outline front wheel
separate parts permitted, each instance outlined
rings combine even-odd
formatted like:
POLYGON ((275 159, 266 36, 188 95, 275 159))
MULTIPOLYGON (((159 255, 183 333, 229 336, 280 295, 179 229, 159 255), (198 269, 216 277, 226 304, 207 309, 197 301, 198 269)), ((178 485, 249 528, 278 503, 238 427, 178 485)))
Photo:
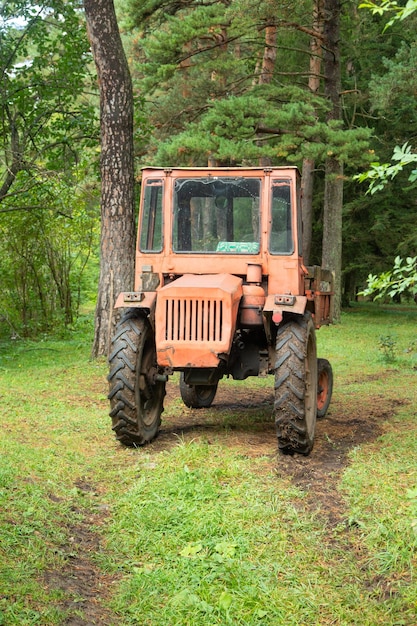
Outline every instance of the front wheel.
POLYGON ((108 378, 109 383, 110 415, 112 419, 112 427, 118 440, 123 444, 129 446, 143 445, 156 437, 161 421, 160 417, 163 411, 163 401, 165 394, 165 382, 158 377, 154 334, 148 321, 134 309, 129 309, 122 317, 116 328, 109 357, 110 371, 108 378))
POLYGON ((302 317, 293 319, 277 329, 276 347, 274 411, 279 450, 285 454, 291 454, 298 453, 308 455, 313 446, 316 421, 317 405, 317 365, 315 329, 311 316, 307 314, 302 317))
POLYGON ((183 372, 181 372, 180 379, 180 391, 181 397, 185 405, 190 408, 207 408, 211 406, 216 394, 218 385, 217 383, 213 385, 188 385, 185 381, 185 377, 183 372))

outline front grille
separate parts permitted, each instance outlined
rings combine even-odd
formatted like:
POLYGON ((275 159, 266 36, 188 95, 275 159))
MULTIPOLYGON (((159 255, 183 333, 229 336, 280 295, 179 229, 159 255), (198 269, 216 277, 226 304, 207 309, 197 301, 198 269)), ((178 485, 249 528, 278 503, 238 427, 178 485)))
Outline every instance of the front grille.
POLYGON ((211 342, 221 342, 223 339, 222 331, 223 323, 223 301, 214 299, 190 298, 192 299, 167 299, 165 303, 165 340, 179 342, 194 342, 198 341, 211 342))

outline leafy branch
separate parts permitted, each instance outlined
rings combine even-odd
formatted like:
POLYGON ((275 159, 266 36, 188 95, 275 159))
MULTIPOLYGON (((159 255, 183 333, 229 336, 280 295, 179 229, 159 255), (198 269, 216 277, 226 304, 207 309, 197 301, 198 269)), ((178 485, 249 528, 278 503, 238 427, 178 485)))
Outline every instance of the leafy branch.
MULTIPOLYGON (((417 153, 412 152, 411 148, 407 142, 400 146, 395 146, 392 159, 396 163, 386 163, 382 164, 378 162, 371 163, 370 169, 353 177, 360 182, 370 181, 369 187, 367 193, 373 194, 378 191, 383 189, 385 185, 407 166, 413 163, 417 163, 417 153)), ((413 183, 417 180, 417 169, 413 169, 410 174, 408 180, 413 183)))
POLYGON ((407 297, 412 297, 417 298, 417 256, 404 259, 397 255, 392 269, 379 275, 368 274, 367 287, 358 295, 367 296, 372 296, 375 301, 387 297, 392 298, 403 295, 407 297))
POLYGON ((392 18, 388 22, 384 30, 390 26, 396 21, 404 20, 417 10, 417 0, 408 0, 405 6, 399 6, 397 1, 393 0, 383 0, 379 4, 370 0, 360 4, 358 8, 363 8, 371 10, 372 14, 381 16, 387 13, 393 14, 392 18))

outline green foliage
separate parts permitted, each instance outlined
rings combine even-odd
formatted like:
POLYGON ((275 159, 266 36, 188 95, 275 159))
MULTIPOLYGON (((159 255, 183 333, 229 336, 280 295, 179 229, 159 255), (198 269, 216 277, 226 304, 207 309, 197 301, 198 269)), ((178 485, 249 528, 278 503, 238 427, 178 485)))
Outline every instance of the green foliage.
POLYGON ((2 132, 0 138, 0 166, 3 170, 3 184, 0 188, 0 202, 12 187, 16 206, 20 194, 25 192, 29 181, 36 176, 30 187, 46 179, 51 171, 63 170, 78 160, 77 150, 94 145, 98 137, 97 116, 86 90, 91 90, 91 79, 89 71, 90 53, 84 25, 76 2, 51 1, 39 7, 27 2, 8 2, 1 5, 0 18, 2 26, 0 30, 0 64, 2 71, 0 98, 2 121, 2 132), (29 175, 25 185, 16 185, 17 174, 23 170, 29 175))
POLYGON ((317 121, 317 111, 328 109, 323 101, 306 97, 304 91, 296 87, 277 88, 261 86, 242 96, 232 96, 215 101, 208 106, 197 122, 188 125, 187 129, 160 143, 152 159, 153 163, 164 163, 168 165, 182 164, 189 165, 196 163, 204 166, 209 155, 225 163, 243 163, 255 164, 263 157, 268 157, 275 163, 292 162, 301 164, 302 158, 313 158, 323 162, 329 155, 336 156, 344 161, 358 160, 364 163, 367 159, 367 149, 370 132, 366 129, 343 130, 340 122, 325 123, 317 121), (274 104, 278 99, 281 103, 279 107, 274 104))
POLYGON ((405 260, 397 255, 392 269, 379 275, 368 274, 367 287, 359 294, 365 296, 372 296, 374 300, 378 300, 386 298, 394 298, 403 296, 407 298, 411 298, 417 296, 417 257, 407 257, 405 260))
POLYGON ((97 246, 98 204, 97 166, 98 114, 96 109, 89 66, 91 58, 79 3, 54 0, 38 5, 23 1, 3 3, 0 7, 0 66, 2 70, 0 96, 2 131, 0 135, 0 169, 2 176, 0 187, 0 270, 2 281, 1 319, 13 334, 24 335, 49 330, 52 326, 73 323, 86 292, 84 279, 86 266, 97 246))
POLYGON ((417 80, 415 69, 417 62, 417 41, 403 41, 396 52, 394 57, 383 57, 381 71, 374 73, 369 85, 372 104, 372 109, 388 119, 390 124, 395 126, 396 134, 400 131, 405 134, 409 133, 417 112, 415 94, 417 87, 417 80))
MULTIPOLYGON (((0 222, 0 269, 2 276, 2 300, 0 304, 0 316, 14 333, 20 335, 31 335, 49 330, 53 327, 73 324, 82 303, 92 299, 95 288, 87 283, 92 273, 96 283, 95 253, 98 246, 98 233, 99 227, 97 190, 94 181, 83 180, 85 168, 81 162, 79 167, 72 170, 71 178, 52 176, 40 186, 33 187, 32 193, 26 191, 23 207, 18 211, 2 212, 0 222)), ((27 173, 21 172, 18 178, 27 178, 27 173)), ((27 184, 25 180, 19 181, 23 185, 27 184)), ((8 208, 7 198, 3 204, 8 208)))
MULTIPOLYGON (((417 58, 417 48, 415 38, 410 42, 402 41, 399 46, 394 58, 383 57, 384 72, 374 76, 370 84, 374 110, 378 111, 388 118, 390 122, 394 121, 397 132, 401 129, 404 134, 408 139, 410 124, 414 123, 416 112, 415 90, 416 86, 415 66, 417 58)), ((387 163, 373 162, 369 170, 355 177, 360 182, 369 182, 368 192, 372 194, 382 189, 391 181, 405 168, 417 162, 417 155, 412 150, 408 140, 401 146, 397 145, 392 156, 393 163, 387 163)), ((370 9, 373 15, 383 16, 387 13, 393 14, 392 19, 387 23, 386 28, 406 19, 413 25, 410 18, 417 10, 417 0, 408 0, 405 6, 400 5, 395 1, 383 0, 379 3, 367 2, 360 4, 360 8, 370 9)), ((413 169, 409 175, 408 181, 414 183, 417 179, 417 169, 413 169)))
POLYGON ((381 19, 378 15, 370 19, 370 11, 362 11, 360 15, 363 25, 360 31, 361 42, 356 51, 350 48, 357 72, 354 78, 362 93, 368 96, 368 110, 374 118, 374 136, 372 147, 377 155, 367 172, 353 177, 353 182, 347 182, 344 191, 344 236, 343 249, 346 284, 351 286, 351 300, 358 285, 362 286, 371 268, 374 275, 387 270, 387 260, 398 255, 402 257, 414 256, 417 243, 417 235, 414 204, 415 190, 414 174, 415 166, 415 155, 409 146, 413 144, 410 134, 417 113, 415 94, 416 87, 415 68, 416 61, 415 16, 403 22, 395 22, 388 31, 382 32, 381 19), (361 77, 368 76, 368 85, 361 81, 361 77), (362 192, 356 183, 365 182, 362 192), (396 160, 392 159, 392 146, 396 146, 394 155, 396 160))
MULTIPOLYGON (((403 169, 411 164, 417 163, 417 153, 412 152, 411 148, 406 142, 402 147, 396 146, 392 157, 394 164, 387 163, 381 164, 378 162, 371 163, 371 166, 369 170, 353 177, 360 182, 370 181, 368 192, 372 194, 383 189, 389 181, 393 180, 403 169)), ((413 169, 408 178, 409 182, 413 182, 417 181, 417 169, 413 169)))
POLYGON ((256 164, 264 157, 274 164, 288 162, 301 163, 303 158, 314 158, 320 164, 332 155, 345 162, 365 164, 369 162, 369 129, 326 122, 329 105, 324 98, 312 94, 308 88, 309 39, 295 20, 304 24, 307 9, 285 3, 250 3, 245 0, 235 0, 230 3, 148 3, 144 6, 131 2, 132 12, 142 30, 136 51, 138 62, 133 65, 133 75, 139 90, 145 95, 147 112, 154 128, 147 153, 144 157, 147 163, 171 165, 205 165, 210 157, 222 163, 256 164), (277 23, 278 33, 277 57, 270 80, 262 81, 260 75, 265 48, 265 25, 277 23), (274 19, 278 11, 280 20, 274 19))
POLYGON ((417 10, 417 0, 407 0, 405 6, 399 5, 396 0, 380 0, 382 1, 378 4, 372 1, 362 2, 359 6, 359 8, 363 8, 370 9, 373 14, 382 16, 388 13, 394 14, 387 24, 387 27, 392 25, 397 20, 401 21, 407 18, 417 10))
POLYGON ((2 128, 0 139, 0 167, 3 172, 3 182, 0 188, 0 203, 13 187, 16 207, 19 195, 27 192, 29 181, 36 177, 30 187, 48 178, 50 171, 63 170, 77 161, 78 155, 77 151, 96 144, 98 136, 97 115, 87 90, 92 93, 89 66, 90 58, 89 47, 77 2, 51 1, 40 6, 27 2, 8 2, 1 5, 0 17, 2 24, 0 31, 0 66, 2 70, 0 97, 2 128), (24 171, 29 175, 25 185, 17 184, 17 174, 24 171))

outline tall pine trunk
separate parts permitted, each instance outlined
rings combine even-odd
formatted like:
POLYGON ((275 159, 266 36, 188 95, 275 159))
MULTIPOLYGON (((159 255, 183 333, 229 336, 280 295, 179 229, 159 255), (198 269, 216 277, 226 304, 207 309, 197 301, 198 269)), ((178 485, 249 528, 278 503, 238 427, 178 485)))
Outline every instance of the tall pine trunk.
MULTIPOLYGON (((323 227, 322 265, 334 271, 335 275, 335 293, 334 316, 335 321, 340 321, 341 305, 342 239, 343 178, 343 163, 333 155, 329 155, 325 165, 325 181, 323 227)), ((331 105, 327 120, 341 120, 341 72, 339 42, 340 32, 341 0, 324 0, 324 7, 325 18, 324 27, 324 43, 325 47, 324 56, 325 94, 331 105)))
MULTIPOLYGON (((277 56, 277 37, 278 33, 277 26, 274 24, 265 26, 265 46, 264 46, 262 59, 258 61, 255 73, 254 85, 263 85, 270 84, 272 80, 277 56)), ((264 166, 271 166, 271 159, 268 157, 261 157, 259 161, 259 165, 264 166)))
POLYGON ((133 117, 133 98, 131 78, 118 27, 113 0, 84 0, 87 28, 99 80, 100 96, 101 158, 101 227, 100 272, 95 319, 95 333, 92 351, 93 356, 107 355, 112 330, 113 306, 119 292, 132 289, 134 273, 134 244, 135 238, 134 215, 133 117))
MULTIPOLYGON (((304 261, 307 265, 310 259, 312 236, 313 212, 313 196, 315 160, 304 158, 302 168, 302 205, 303 227, 303 255, 304 261)), ((311 93, 317 94, 320 87, 320 79, 322 58, 323 18, 323 0, 315 0, 313 11, 313 25, 312 29, 317 35, 312 37, 310 43, 310 57, 308 86, 311 93)))

